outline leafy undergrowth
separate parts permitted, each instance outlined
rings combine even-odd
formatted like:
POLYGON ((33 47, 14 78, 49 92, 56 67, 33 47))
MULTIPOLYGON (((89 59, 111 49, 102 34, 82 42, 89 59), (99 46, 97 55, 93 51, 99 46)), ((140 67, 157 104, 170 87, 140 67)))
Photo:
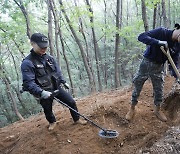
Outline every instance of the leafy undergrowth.
MULTIPOLYGON (((125 116, 128 111, 132 90, 131 88, 126 88, 119 90, 109 91, 101 93, 96 93, 86 97, 77 100, 77 103, 80 113, 86 116, 103 128, 115 130, 119 132, 119 137, 112 139, 101 138, 98 134, 100 129, 94 126, 89 123, 86 125, 73 124, 68 109, 57 103, 53 106, 58 122, 57 127, 52 131, 47 131, 48 124, 43 113, 31 117, 23 121, 19 121, 10 125, 0 129, 0 153, 5 154, 79 154, 108 154, 112 153, 115 154, 144 153, 148 152, 156 153, 153 147, 160 141, 163 136, 166 136, 168 131, 170 131, 173 126, 178 126, 180 119, 180 111, 178 103, 179 99, 174 101, 178 101, 173 103, 174 107, 168 108, 164 111, 168 118, 168 122, 162 122, 157 119, 153 113, 153 95, 151 83, 147 81, 144 86, 136 110, 136 114, 133 120, 130 122, 125 119, 125 116), (176 108, 176 114, 172 114, 176 108)), ((165 86, 164 93, 168 94, 172 87, 174 79, 167 76, 165 86)))

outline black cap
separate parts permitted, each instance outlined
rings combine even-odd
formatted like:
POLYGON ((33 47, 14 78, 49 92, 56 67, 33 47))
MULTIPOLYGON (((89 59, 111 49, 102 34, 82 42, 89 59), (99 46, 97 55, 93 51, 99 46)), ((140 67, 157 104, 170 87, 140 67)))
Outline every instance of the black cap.
POLYGON ((48 38, 44 35, 40 33, 34 33, 31 37, 30 39, 31 41, 36 43, 40 48, 45 48, 49 46, 48 38))

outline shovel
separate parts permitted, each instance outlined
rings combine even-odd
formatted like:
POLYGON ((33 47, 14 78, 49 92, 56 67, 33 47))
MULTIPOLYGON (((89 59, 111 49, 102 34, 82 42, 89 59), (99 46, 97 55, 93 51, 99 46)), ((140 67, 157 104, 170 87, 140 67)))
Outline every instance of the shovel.
POLYGON ((56 90, 52 93, 51 98, 54 98, 56 101, 65 106, 76 113, 83 118, 92 124, 100 129, 101 129, 98 134, 100 137, 105 138, 114 138, 118 137, 119 133, 115 130, 108 130, 101 127, 89 119, 83 115, 81 114, 77 111, 69 106, 63 102, 61 101, 57 98, 54 96, 58 95, 59 91, 60 90, 56 90))
POLYGON ((162 45, 161 47, 160 47, 160 48, 165 55, 166 55, 168 59, 176 74, 179 80, 180 80, 180 74, 175 64, 174 63, 174 62, 170 54, 169 49, 167 49, 167 52, 162 45))

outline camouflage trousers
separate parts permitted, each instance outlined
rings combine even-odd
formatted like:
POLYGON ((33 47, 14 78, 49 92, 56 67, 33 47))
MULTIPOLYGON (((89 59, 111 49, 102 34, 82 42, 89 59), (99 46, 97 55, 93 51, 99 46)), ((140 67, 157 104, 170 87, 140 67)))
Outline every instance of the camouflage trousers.
POLYGON ((144 57, 139 67, 139 69, 135 76, 133 80, 134 88, 132 95, 132 99, 131 101, 132 105, 136 105, 138 102, 138 98, 142 89, 143 86, 145 82, 148 78, 150 78, 153 86, 153 90, 154 102, 155 105, 158 106, 161 104, 163 97, 164 79, 164 73, 163 75, 164 65, 162 64, 158 64, 154 62, 153 62, 148 59, 144 57))

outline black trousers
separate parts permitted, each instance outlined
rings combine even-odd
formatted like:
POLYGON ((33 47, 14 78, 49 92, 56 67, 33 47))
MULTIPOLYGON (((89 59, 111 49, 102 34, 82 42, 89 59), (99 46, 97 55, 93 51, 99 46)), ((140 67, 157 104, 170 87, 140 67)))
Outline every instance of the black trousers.
MULTIPOLYGON (((51 123, 56 122, 56 119, 53 113, 52 108, 53 99, 51 98, 49 99, 42 99, 41 98, 40 103, 43 108, 45 116, 48 122, 51 123)), ((55 97, 57 98, 69 106, 77 111, 78 111, 76 104, 76 103, 70 94, 63 89, 61 88, 59 88, 59 94, 55 97)), ((73 111, 69 109, 74 122, 79 120, 79 115, 73 111)))

